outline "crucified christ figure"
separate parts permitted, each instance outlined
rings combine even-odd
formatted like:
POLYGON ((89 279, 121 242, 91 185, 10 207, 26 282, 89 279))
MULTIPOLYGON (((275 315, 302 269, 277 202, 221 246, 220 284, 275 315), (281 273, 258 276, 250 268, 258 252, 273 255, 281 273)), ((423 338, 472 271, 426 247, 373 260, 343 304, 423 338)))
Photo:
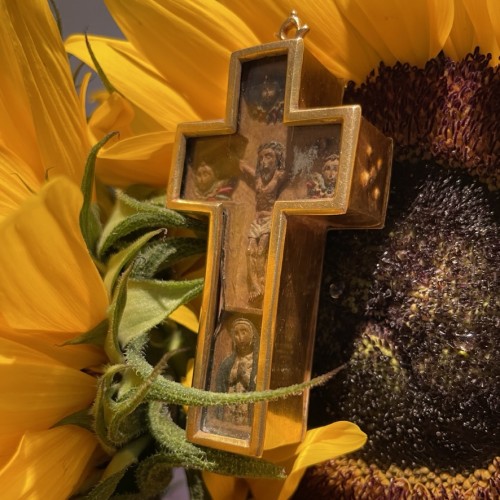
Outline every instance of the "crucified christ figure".
POLYGON ((245 162, 240 162, 240 166, 245 176, 246 182, 254 188, 256 203, 256 216, 249 229, 248 237, 247 258, 249 293, 249 303, 260 304, 263 296, 267 257, 271 227, 271 216, 274 204, 286 180, 285 165, 285 147, 276 140, 262 144, 258 149, 258 156, 255 171, 245 162))

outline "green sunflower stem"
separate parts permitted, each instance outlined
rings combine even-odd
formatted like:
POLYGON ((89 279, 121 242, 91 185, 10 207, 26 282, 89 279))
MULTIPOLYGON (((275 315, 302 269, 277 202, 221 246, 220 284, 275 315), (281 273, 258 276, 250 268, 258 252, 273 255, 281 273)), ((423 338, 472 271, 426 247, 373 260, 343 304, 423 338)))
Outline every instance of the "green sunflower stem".
MULTIPOLYGON (((171 404, 198 406, 214 406, 247 403, 254 403, 274 400, 300 394, 306 389, 325 383, 345 367, 342 365, 334 370, 306 382, 276 389, 261 391, 255 391, 243 393, 217 393, 194 388, 185 387, 181 384, 160 376, 154 380, 146 396, 149 401, 161 401, 171 404)), ((139 376, 146 380, 153 371, 153 367, 143 358, 142 351, 148 339, 148 335, 142 335, 131 340, 127 347, 125 354, 128 366, 134 369, 139 376)))
POLYGON ((179 466, 187 468, 211 471, 217 473, 242 477, 246 476, 253 477, 280 478, 284 477, 284 470, 280 467, 262 460, 238 455, 227 452, 197 446, 188 442, 185 436, 185 431, 174 423, 166 406, 159 402, 154 402, 149 404, 148 416, 151 433, 164 450, 162 453, 156 455, 158 461, 171 466, 179 466))

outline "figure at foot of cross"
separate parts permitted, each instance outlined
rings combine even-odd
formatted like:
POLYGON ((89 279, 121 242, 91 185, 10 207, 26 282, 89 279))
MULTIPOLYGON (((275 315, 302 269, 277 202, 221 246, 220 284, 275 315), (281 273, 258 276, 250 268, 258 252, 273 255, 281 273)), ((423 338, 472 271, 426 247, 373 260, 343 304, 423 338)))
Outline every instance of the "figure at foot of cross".
POLYGON ((285 148, 280 142, 273 141, 259 145, 257 153, 257 161, 255 171, 244 161, 240 161, 240 168, 245 175, 244 179, 255 191, 256 211, 255 218, 250 226, 248 234, 247 261, 249 296, 249 302, 254 305, 260 305, 263 297, 269 240, 271 229, 271 218, 273 207, 286 181, 285 162, 285 148))

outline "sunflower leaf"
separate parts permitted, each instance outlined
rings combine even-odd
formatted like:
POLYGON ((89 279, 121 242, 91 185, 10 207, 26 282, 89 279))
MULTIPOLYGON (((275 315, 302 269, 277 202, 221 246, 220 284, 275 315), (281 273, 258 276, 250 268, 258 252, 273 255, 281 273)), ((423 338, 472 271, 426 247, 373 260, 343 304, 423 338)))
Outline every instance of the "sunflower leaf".
POLYGON ((89 252, 93 255, 101 232, 101 226, 97 208, 92 202, 96 158, 99 151, 111 138, 118 134, 118 132, 111 132, 92 147, 87 159, 81 185, 81 189, 84 198, 80 214, 80 228, 89 252))
POLYGON ((162 321, 178 307, 190 301, 203 290, 203 279, 180 281, 138 280, 129 279, 127 292, 128 298, 123 311, 118 336, 121 345, 127 345, 131 339, 148 331, 162 321))

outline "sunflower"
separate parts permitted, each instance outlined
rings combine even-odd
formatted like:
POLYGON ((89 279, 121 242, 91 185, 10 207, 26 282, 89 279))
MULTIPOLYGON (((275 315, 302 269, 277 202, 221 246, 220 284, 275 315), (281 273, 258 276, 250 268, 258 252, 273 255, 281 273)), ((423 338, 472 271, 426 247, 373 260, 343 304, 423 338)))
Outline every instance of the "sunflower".
POLYGON ((69 339, 92 328, 105 318, 108 302, 105 289, 80 233, 78 221, 82 195, 72 181, 80 183, 89 146, 83 110, 76 94, 63 45, 55 22, 46 2, 38 1, 23 3, 1 1, 2 21, 0 55, 3 69, 0 84, 0 206, 2 250, 0 265, 2 275, 0 328, 2 387, 0 479, 3 494, 10 498, 38 496, 66 498, 90 472, 100 455, 97 439, 87 430, 73 426, 52 427, 67 415, 87 408, 94 399, 96 391, 95 376, 82 370, 101 364, 106 359, 102 350, 88 345, 61 347, 69 339))
POLYGON ((2 304, 2 322, 0 328, 2 387, 0 483, 7 498, 35 496, 64 498, 72 493, 98 456, 98 443, 92 432, 73 426, 52 427, 67 415, 88 408, 96 395, 96 380, 88 368, 99 365, 106 359, 101 349, 86 345, 60 347, 65 341, 92 328, 105 318, 108 302, 103 284, 79 231, 78 220, 82 197, 77 187, 62 176, 50 182, 2 222, 0 229, 3 245, 0 266, 3 278, 0 293, 2 304))
POLYGON ((40 189, 45 179, 65 175, 80 185, 86 158, 90 147, 84 112, 75 90, 70 69, 59 32, 47 2, 36 0, 28 4, 2 0, 0 6, 3 21, 0 33, 0 55, 3 69, 0 84, 0 178, 1 185, 0 216, 6 216, 34 192, 40 189))
MULTIPOLYGON (((165 209, 163 193, 136 186, 126 191, 102 189, 101 180, 112 186, 130 185, 131 180, 154 186, 165 181, 158 168, 170 152, 173 118, 160 123, 132 101, 113 90, 87 124, 83 113, 87 75, 78 99, 57 28, 46 1, 39 0, 23 5, 6 0, 0 3, 5 26, 0 29, 2 57, 8 77, 0 82, 1 102, 0 171, 2 178, 0 194, 2 251, 0 267, 2 273, 0 331, 2 383, 0 478, 3 493, 9 497, 63 497, 91 491, 99 497, 109 496, 124 477, 127 484, 132 476, 141 497, 155 496, 165 488, 173 465, 184 465, 235 475, 280 476, 285 466, 290 469, 289 488, 295 488, 306 466, 327 457, 315 448, 327 448, 329 457, 361 447, 367 437, 350 422, 334 424, 311 434, 303 445, 280 458, 284 467, 200 448, 187 443, 172 404, 218 404, 236 401, 231 395, 213 395, 186 389, 172 381, 186 372, 187 357, 178 354, 193 345, 198 322, 194 312, 182 305, 200 293, 202 285, 198 255, 204 250, 204 239, 193 238, 189 230, 203 231, 202 223, 165 209), (95 154, 109 141, 110 145, 101 156, 97 195, 92 197, 95 154), (122 139, 115 143, 108 129, 118 126, 122 139), (166 228, 172 228, 172 237, 165 238, 166 228), (104 210, 98 215, 96 199, 104 210)), ((169 109, 197 119, 190 106, 170 92, 169 109)), ((141 62, 141 70, 163 84, 151 65, 141 62)), ((254 394, 255 401, 276 395, 254 394)))
MULTIPOLYGON (((345 102, 362 104, 364 116, 395 140, 395 172, 387 228, 376 235, 353 232, 332 234, 325 272, 315 365, 318 372, 338 359, 349 363, 343 377, 314 397, 310 417, 317 425, 340 417, 355 421, 369 433, 368 445, 352 459, 336 460, 310 470, 299 489, 298 498, 321 494, 326 498, 380 498, 391 495, 444 498, 498 494, 497 429, 494 422, 498 409, 498 348, 495 343, 498 313, 498 198, 490 192, 499 189, 499 70, 500 13, 494 0, 419 1, 407 6, 396 1, 340 0, 308 2, 300 7, 300 16, 312 28, 306 43, 313 54, 336 75, 349 81, 345 102)), ((116 91, 128 99, 140 119, 156 121, 156 129, 171 135, 177 122, 224 117, 225 91, 229 54, 234 50, 268 41, 295 5, 280 0, 263 2, 258 6, 240 1, 107 0, 106 4, 128 41, 90 37, 93 52, 116 91)), ((91 63, 82 38, 73 36, 66 43, 67 51, 91 63)), ((119 142, 101 153, 98 168, 111 174, 114 168, 109 159, 119 142)), ((168 154, 168 146, 151 143, 152 149, 168 154)), ((125 182, 138 182, 134 172, 125 182)))

